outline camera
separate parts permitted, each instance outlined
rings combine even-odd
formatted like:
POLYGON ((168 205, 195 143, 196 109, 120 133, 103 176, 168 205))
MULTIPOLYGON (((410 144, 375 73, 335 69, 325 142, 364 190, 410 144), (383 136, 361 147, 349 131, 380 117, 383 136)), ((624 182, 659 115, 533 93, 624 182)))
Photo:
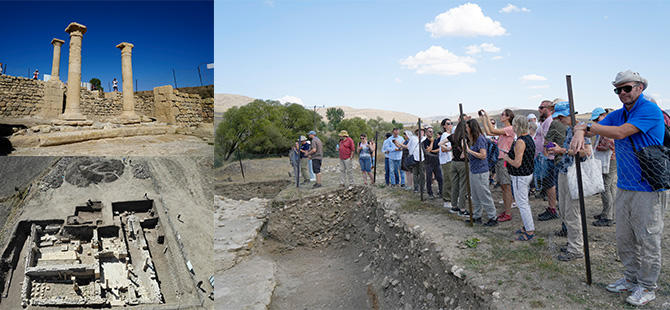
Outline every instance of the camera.
POLYGON ((483 116, 483 110, 479 110, 478 113, 479 116, 483 116))

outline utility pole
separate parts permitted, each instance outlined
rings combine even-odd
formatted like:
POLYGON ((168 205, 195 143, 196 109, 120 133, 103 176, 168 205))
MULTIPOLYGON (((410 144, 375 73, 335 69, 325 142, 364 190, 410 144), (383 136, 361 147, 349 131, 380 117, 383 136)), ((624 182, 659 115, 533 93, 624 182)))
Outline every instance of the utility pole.
POLYGON ((317 130, 317 108, 324 108, 325 106, 326 105, 318 106, 314 105, 314 129, 315 133, 317 130))

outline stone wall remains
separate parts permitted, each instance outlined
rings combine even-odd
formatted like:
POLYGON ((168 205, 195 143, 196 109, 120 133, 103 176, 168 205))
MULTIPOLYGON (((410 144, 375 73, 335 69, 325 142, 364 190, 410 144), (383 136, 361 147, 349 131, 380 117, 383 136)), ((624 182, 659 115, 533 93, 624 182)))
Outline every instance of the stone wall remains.
MULTIPOLYGON (((209 93, 213 91, 213 85, 201 87, 191 88, 185 91, 176 90, 169 86, 156 87, 163 90, 163 94, 169 93, 170 95, 161 96, 156 101, 156 92, 152 91, 135 92, 135 110, 137 114, 166 123, 188 127, 194 127, 201 123, 213 123, 214 109, 214 99, 209 97, 209 93), (156 105, 162 103, 165 108, 160 112, 156 105)), ((62 112, 61 102, 53 102, 45 103, 45 91, 47 82, 20 77, 1 75, 0 80, 0 118, 42 117, 53 118, 62 112), (45 104, 53 105, 47 113, 45 104)), ((80 93, 81 99, 80 107, 81 111, 88 119, 104 121, 116 117, 122 113, 122 92, 101 93, 97 91, 89 91, 83 88, 80 93)), ((66 94, 66 85, 62 84, 62 93, 66 94)), ((63 96, 63 105, 66 100, 63 96)))
POLYGON ((41 103, 45 93, 45 81, 35 80, 23 77, 16 77, 5 75, 0 75, 0 117, 7 117, 16 118, 34 116, 40 111, 41 103))

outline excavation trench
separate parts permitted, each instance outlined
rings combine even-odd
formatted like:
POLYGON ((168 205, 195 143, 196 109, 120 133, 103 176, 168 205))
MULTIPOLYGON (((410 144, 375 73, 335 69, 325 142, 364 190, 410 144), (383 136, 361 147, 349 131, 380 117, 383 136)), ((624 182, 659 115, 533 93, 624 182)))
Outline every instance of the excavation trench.
POLYGON ((459 270, 454 270, 440 247, 430 241, 419 227, 408 227, 393 207, 379 200, 370 187, 356 186, 294 200, 274 200, 268 203, 266 221, 260 232, 255 248, 246 259, 262 259, 273 262, 276 266, 273 271, 275 283, 268 309, 324 308, 343 309, 488 309, 492 307, 491 293, 470 285, 459 270))

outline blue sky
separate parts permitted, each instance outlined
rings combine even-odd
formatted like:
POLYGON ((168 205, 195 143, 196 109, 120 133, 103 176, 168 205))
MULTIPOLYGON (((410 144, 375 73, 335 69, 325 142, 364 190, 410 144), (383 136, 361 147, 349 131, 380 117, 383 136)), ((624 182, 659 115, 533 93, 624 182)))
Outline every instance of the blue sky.
POLYGON ((35 69, 39 69, 41 80, 44 74, 51 74, 53 54, 52 38, 57 38, 66 41, 62 47, 60 65, 60 79, 66 82, 68 73, 69 34, 64 31, 71 22, 77 22, 86 26, 88 31, 83 35, 82 54, 82 82, 87 82, 92 78, 99 78, 106 91, 113 78, 119 80, 119 90, 122 90, 121 51, 115 46, 122 42, 134 43, 132 54, 133 78, 138 80, 138 90, 151 90, 154 86, 174 85, 173 68, 175 72, 178 87, 200 86, 199 65, 204 85, 213 84, 214 71, 206 68, 206 63, 212 63, 214 59, 213 1, 59 1, 24 1, 20 2, 1 1, 2 19, 0 61, 7 64, 7 75, 30 77, 35 69))
POLYGON ((611 89, 617 72, 632 69, 650 81, 645 93, 654 97, 664 109, 670 107, 670 63, 667 59, 670 41, 667 24, 669 1, 471 1, 228 1, 216 0, 215 5, 215 57, 217 64, 214 92, 236 94, 265 99, 281 99, 306 105, 345 106, 401 111, 421 116, 456 114, 461 101, 467 113, 480 109, 497 110, 508 107, 535 109, 543 99, 567 98, 566 75, 571 75, 576 109, 583 114, 598 106, 618 108, 622 105, 611 89))

